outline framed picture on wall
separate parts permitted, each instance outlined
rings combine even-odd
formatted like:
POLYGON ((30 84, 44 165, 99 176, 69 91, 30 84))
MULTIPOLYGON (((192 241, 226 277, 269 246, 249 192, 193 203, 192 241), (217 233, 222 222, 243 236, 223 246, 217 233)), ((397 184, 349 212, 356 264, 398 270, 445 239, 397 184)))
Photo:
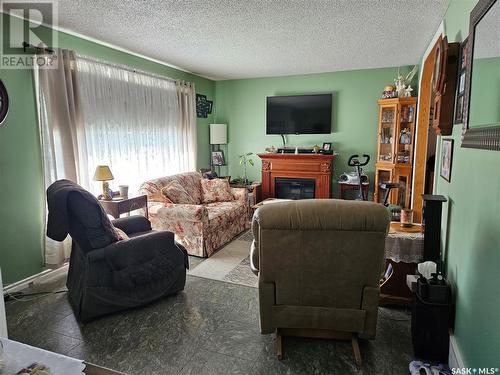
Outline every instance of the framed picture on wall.
POLYGON ((466 57, 468 52, 467 49, 468 37, 462 43, 460 47, 460 52, 458 68, 457 87, 455 107, 454 120, 454 124, 463 123, 463 115, 464 107, 463 105, 465 89, 465 84, 467 61, 466 57))
POLYGON ((443 139, 442 143, 441 162, 441 167, 440 174, 446 181, 450 182, 451 178, 451 173, 453 153, 453 139, 443 139))
POLYGON ((207 118, 211 112, 213 102, 209 101, 208 102, 206 95, 196 94, 196 105, 197 117, 200 118, 207 118))
POLYGON ((225 165, 225 163, 224 154, 222 150, 218 150, 220 151, 212 151, 211 156, 212 166, 221 166, 225 165))

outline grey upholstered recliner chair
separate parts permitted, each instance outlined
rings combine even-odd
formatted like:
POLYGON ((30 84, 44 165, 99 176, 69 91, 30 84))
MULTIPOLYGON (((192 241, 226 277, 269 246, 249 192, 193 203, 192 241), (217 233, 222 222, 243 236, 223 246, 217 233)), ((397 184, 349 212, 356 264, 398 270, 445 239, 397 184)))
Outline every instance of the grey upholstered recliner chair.
POLYGON ((67 283, 69 300, 78 319, 84 321, 109 313, 144 305, 164 296, 177 292, 184 288, 188 263, 186 250, 174 243, 174 234, 166 231, 152 231, 149 220, 141 216, 133 216, 114 220, 112 225, 106 214, 96 198, 78 185, 68 180, 58 180, 47 189, 48 210, 47 236, 60 242, 65 239, 68 233, 73 238, 67 283), (125 232, 129 239, 121 239, 113 225, 125 232))
POLYGON ((357 365, 362 365, 357 338, 374 339, 376 330, 379 294, 379 282, 383 268, 385 240, 389 224, 389 214, 384 206, 370 202, 317 199, 277 203, 262 206, 256 212, 253 219, 252 228, 255 239, 251 251, 251 268, 259 277, 260 325, 262 334, 277 333, 278 358, 282 357, 282 336, 300 336, 345 339, 351 339, 357 365))

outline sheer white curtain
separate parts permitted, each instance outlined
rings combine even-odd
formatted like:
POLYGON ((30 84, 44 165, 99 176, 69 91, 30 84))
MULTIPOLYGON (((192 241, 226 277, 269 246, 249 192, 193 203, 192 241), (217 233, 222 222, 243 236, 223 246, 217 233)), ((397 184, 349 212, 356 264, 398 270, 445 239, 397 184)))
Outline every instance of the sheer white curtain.
POLYGON ((197 153, 196 110, 196 96, 194 83, 191 83, 180 80, 176 81, 178 99, 180 107, 180 118, 184 144, 184 149, 188 151, 188 156, 189 170, 196 170, 197 153))
MULTIPOLYGON (((58 64, 56 69, 47 69, 34 65, 34 77, 40 138, 42 150, 42 162, 44 177, 44 185, 45 191, 50 184, 59 179, 68 179, 76 182, 84 186, 89 186, 89 180, 85 136, 78 94, 76 73, 74 69, 75 59, 74 52, 66 50, 57 49, 55 52, 58 64)), ((59 264, 69 257, 71 241, 69 237, 62 243, 57 242, 45 236, 45 263, 50 264, 59 264)), ((36 57, 44 58, 43 54, 36 57)))
MULTIPOLYGON (((81 56, 77 56, 71 51, 57 49, 58 69, 34 69, 35 86, 42 153, 45 189, 54 181, 64 178, 72 180, 95 193, 100 192, 101 184, 91 180, 96 166, 102 164, 109 165, 115 177, 111 187, 116 189, 119 183, 129 185, 132 194, 136 192, 140 184, 149 179, 196 169, 196 121, 194 84, 178 81, 81 56)), ((70 240, 60 243, 45 237, 45 261, 49 264, 58 264, 68 258, 70 253, 70 240)))
MULTIPOLYGON (((129 185, 131 193, 135 193, 142 182, 152 178, 188 171, 195 170, 196 146, 190 139, 196 139, 196 126, 187 128, 181 116, 181 102, 178 97, 178 89, 174 80, 130 69, 82 56, 76 56, 79 88, 85 130, 88 164, 88 173, 93 173, 96 166, 102 164, 109 165, 115 178, 111 184, 115 189, 120 184, 129 185)), ((92 191, 99 191, 100 185, 94 184, 92 191)))

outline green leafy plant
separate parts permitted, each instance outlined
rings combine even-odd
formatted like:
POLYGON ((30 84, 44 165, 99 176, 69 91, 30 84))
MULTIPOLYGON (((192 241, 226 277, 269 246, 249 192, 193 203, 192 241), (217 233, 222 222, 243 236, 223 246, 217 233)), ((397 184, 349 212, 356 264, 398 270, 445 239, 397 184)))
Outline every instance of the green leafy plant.
POLYGON ((243 154, 239 155, 239 164, 243 166, 244 168, 244 177, 239 179, 243 184, 248 185, 249 181, 248 182, 247 171, 247 163, 251 165, 249 166, 254 166, 254 162, 253 159, 249 158, 249 157, 254 154, 250 152, 243 154))

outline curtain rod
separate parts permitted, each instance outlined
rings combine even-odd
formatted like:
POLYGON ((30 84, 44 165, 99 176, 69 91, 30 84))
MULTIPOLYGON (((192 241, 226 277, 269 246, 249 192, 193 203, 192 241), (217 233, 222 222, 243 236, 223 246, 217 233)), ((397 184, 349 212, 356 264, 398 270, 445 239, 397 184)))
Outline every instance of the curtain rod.
POLYGON ((37 53, 40 51, 45 51, 51 54, 55 53, 54 49, 51 47, 37 46, 30 44, 27 42, 23 41, 22 44, 23 52, 27 53, 26 52, 27 49, 34 49, 38 52, 37 53))
POLYGON ((130 67, 125 65, 112 63, 91 57, 82 55, 76 54, 77 58, 83 60, 108 66, 125 70, 131 72, 144 75, 163 80, 175 82, 180 81, 178 82, 183 82, 185 86, 190 86, 192 82, 187 82, 182 80, 178 80, 168 77, 153 73, 148 72, 130 67))

